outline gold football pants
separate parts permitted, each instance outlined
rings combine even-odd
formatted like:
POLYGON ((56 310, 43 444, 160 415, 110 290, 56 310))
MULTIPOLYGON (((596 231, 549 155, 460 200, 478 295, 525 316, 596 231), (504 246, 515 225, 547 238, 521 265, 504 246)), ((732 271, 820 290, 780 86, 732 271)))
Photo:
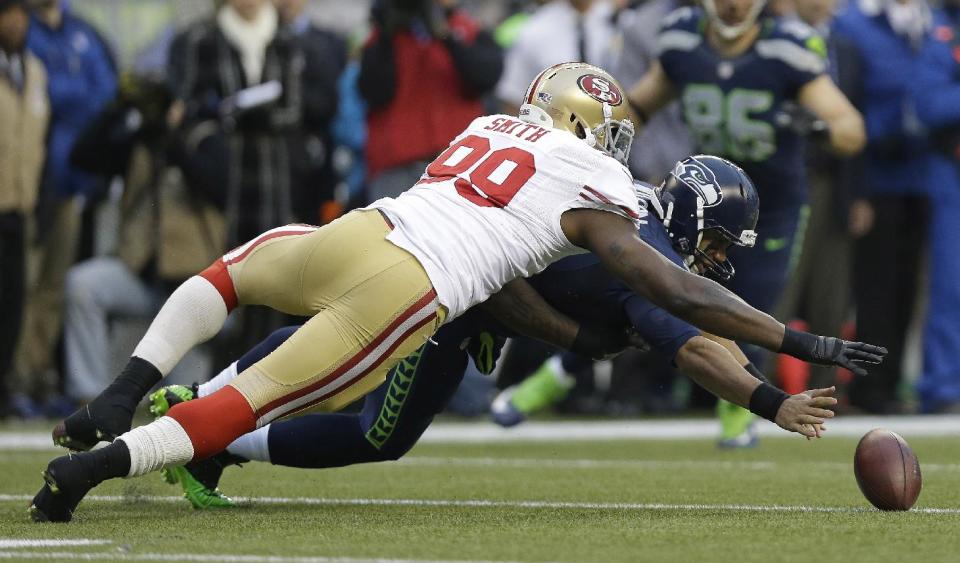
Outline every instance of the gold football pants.
POLYGON ((385 239, 392 228, 378 211, 355 211, 321 228, 295 225, 274 229, 229 253, 202 274, 217 287, 228 306, 253 304, 264 305, 291 314, 312 317, 275 351, 240 374, 230 384, 244 396, 254 410, 258 428, 275 419, 308 410, 329 412, 338 410, 381 385, 390 367, 423 345, 442 323, 446 314, 423 268, 414 256, 385 239))

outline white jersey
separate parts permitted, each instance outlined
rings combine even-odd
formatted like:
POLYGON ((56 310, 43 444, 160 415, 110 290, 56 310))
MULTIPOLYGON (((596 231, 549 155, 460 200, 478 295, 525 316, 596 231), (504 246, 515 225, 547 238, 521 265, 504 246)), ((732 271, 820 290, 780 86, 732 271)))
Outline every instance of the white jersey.
POLYGON ((570 133, 561 130, 547 129, 502 114, 477 118, 430 166, 417 184, 397 198, 382 198, 369 206, 384 211, 396 227, 387 238, 420 260, 451 320, 492 295, 514 278, 536 275, 557 259, 586 251, 573 245, 561 231, 560 216, 569 209, 588 208, 612 212, 638 222, 647 213, 640 208, 629 171, 614 159, 594 149, 570 133))

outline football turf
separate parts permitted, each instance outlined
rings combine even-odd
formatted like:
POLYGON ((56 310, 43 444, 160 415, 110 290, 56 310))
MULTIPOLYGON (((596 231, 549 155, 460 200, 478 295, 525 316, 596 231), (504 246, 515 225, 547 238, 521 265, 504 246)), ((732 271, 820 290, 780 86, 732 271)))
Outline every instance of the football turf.
POLYGON ((882 513, 869 507, 856 486, 851 465, 856 439, 833 437, 810 443, 798 438, 765 439, 756 450, 719 452, 709 440, 466 444, 422 444, 402 461, 331 470, 295 470, 255 464, 229 469, 221 486, 226 494, 246 498, 238 510, 197 513, 156 475, 104 484, 81 506, 71 524, 35 524, 27 521, 26 505, 41 483, 39 472, 57 451, 0 451, 0 559, 256 561, 403 560, 550 561, 956 561, 960 552, 960 448, 955 437, 907 438, 919 456, 925 479, 917 509, 907 513, 882 513))

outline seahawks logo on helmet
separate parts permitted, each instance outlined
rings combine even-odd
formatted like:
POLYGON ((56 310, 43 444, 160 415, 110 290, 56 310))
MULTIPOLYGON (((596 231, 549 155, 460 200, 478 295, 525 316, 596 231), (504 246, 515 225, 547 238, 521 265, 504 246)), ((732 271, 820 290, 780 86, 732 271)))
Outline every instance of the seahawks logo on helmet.
POLYGON ((714 172, 695 158, 691 157, 678 162, 671 174, 692 189, 697 193, 703 202, 703 207, 713 207, 718 205, 722 202, 723 196, 714 172))
POLYGON ((582 90, 593 98, 602 103, 606 103, 612 106, 617 106, 621 104, 623 100, 622 94, 617 86, 609 80, 601 76, 593 74, 586 74, 579 77, 577 82, 581 90, 582 90))

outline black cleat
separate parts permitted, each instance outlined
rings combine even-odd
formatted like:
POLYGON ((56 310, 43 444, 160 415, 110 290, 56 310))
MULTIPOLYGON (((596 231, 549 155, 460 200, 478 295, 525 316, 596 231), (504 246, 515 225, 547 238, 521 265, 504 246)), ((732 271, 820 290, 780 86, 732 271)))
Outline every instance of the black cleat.
POLYGON ((88 451, 100 442, 111 442, 120 435, 130 430, 132 423, 133 407, 121 404, 121 402, 102 395, 86 405, 80 408, 57 425, 52 432, 53 441, 55 445, 67 448, 76 451, 88 451))
POLYGON ((42 473, 45 484, 34 498, 28 512, 34 522, 69 522, 77 506, 87 493, 100 482, 94 475, 93 464, 83 457, 91 454, 79 454, 60 457, 53 460, 42 473))

